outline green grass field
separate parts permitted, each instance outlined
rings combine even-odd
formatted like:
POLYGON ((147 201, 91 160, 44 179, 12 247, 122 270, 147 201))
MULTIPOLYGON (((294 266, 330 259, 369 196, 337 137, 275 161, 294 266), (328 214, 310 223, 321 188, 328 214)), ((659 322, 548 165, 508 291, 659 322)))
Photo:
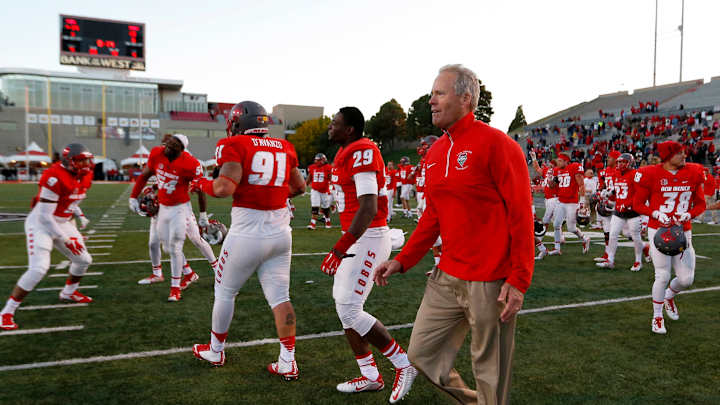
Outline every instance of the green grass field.
MULTIPOLYGON (((189 262, 202 278, 185 292, 180 303, 166 303, 170 283, 142 286, 135 283, 150 272, 147 247, 148 220, 126 211, 128 185, 96 184, 82 206, 96 234, 87 243, 108 246, 89 250, 95 255, 90 271, 104 274, 84 278, 82 285, 98 287, 82 291, 96 299, 87 307, 18 311, 15 318, 22 330, 82 325, 82 330, 22 335, 0 334, 0 404, 202 404, 380 404, 388 401, 393 375, 392 367, 376 349, 375 355, 387 386, 383 392, 349 395, 336 393, 335 384, 359 375, 354 358, 342 335, 310 337, 296 342, 300 380, 289 384, 266 373, 265 365, 277 358, 279 344, 260 341, 275 337, 274 323, 256 277, 252 277, 237 297, 235 317, 228 336, 227 363, 221 369, 193 359, 191 344, 208 342, 213 298, 211 269, 203 259, 189 262), (104 214, 123 220, 119 229, 99 229, 99 223, 104 214), (80 361, 42 367, 43 363, 75 359, 80 361), (22 370, 7 368, 27 364, 22 370)), ((559 308, 519 315, 511 400, 516 404, 720 404, 720 290, 683 294, 677 299, 682 319, 668 322, 668 336, 653 335, 650 330, 651 304, 649 298, 574 308, 559 308)), ((632 263, 632 248, 619 247, 615 270, 597 270, 591 258, 602 253, 603 247, 594 243, 589 256, 581 256, 581 246, 569 239, 561 257, 549 257, 538 263, 524 309, 535 309, 601 300, 649 295, 653 277, 651 263, 635 274, 627 270, 632 263)), ((321 260, 340 234, 338 228, 308 231, 309 197, 297 198, 293 228, 294 255, 292 264, 291 297, 296 311, 298 336, 341 331, 331 296, 332 280, 319 271, 321 260)), ((412 323, 425 286, 424 272, 433 265, 429 254, 415 270, 391 280, 391 286, 374 289, 365 308, 388 326, 412 323)), ((26 257, 22 222, 0 222, 0 295, 3 303, 24 269, 26 257)), ((718 235, 720 227, 696 225, 694 243, 698 258, 694 289, 720 286, 718 235)), ((0 212, 27 212, 35 185, 0 184, 0 212)), ((451 404, 448 398, 420 376, 404 404, 451 404)), ((32 291, 22 307, 58 304, 57 291, 32 291)), ((229 200, 211 200, 209 211, 229 225, 229 200)), ((458 369, 472 385, 467 343, 456 360, 458 369)), ((46 277, 36 288, 62 287, 65 277, 46 277)), ((411 328, 400 327, 390 332, 406 348, 411 328)), ((54 253, 48 276, 68 271, 54 268, 65 258, 54 253)), ((390 225, 412 231, 414 223, 398 218, 390 225)), ((184 249, 188 258, 202 257, 188 240, 184 249)), ((163 262, 164 274, 169 276, 169 263, 163 262)))

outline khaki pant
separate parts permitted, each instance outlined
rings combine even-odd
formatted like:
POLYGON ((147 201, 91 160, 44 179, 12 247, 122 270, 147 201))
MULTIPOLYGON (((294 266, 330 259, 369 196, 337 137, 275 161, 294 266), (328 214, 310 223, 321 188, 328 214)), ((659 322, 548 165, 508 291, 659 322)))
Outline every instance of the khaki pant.
POLYGON ((505 323, 500 322, 499 317, 503 306, 496 301, 504 280, 489 282, 476 282, 461 280, 436 269, 428 279, 424 296, 416 317, 410 340, 408 354, 411 361, 432 382, 462 404, 509 404, 509 397, 516 317, 505 323), (453 366, 458 352, 469 330, 472 338, 470 349, 472 368, 476 384, 476 390, 468 387, 453 366))

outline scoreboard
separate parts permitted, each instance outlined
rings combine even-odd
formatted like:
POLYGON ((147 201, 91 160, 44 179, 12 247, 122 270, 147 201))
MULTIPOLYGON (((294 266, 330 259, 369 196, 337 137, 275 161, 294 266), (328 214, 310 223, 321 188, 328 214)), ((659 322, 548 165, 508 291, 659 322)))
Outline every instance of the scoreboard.
POLYGON ((145 24, 65 15, 60 15, 60 64, 70 65, 145 71, 145 24))

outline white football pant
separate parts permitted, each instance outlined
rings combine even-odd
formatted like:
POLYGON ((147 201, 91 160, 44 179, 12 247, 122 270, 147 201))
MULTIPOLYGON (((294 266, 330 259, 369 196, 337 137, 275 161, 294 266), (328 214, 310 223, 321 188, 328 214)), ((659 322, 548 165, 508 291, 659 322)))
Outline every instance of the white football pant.
POLYGON ((654 239, 657 229, 649 228, 648 234, 650 245, 650 253, 655 271, 655 280, 653 284, 652 291, 653 301, 659 302, 663 302, 665 295, 665 291, 669 281, 671 290, 678 292, 688 289, 693 283, 695 268, 695 252, 692 243, 692 231, 686 231, 684 233, 688 243, 688 248, 683 252, 675 256, 668 256, 658 251, 654 243, 654 239), (672 267, 675 271, 676 277, 670 281, 671 271, 672 267))
POLYGON ((189 210, 190 202, 186 202, 178 205, 168 206, 161 204, 157 215, 157 230, 163 249, 170 255, 171 269, 171 287, 179 287, 182 274, 182 270, 185 260, 183 252, 183 247, 186 236, 186 231, 189 221, 187 214, 189 210))
MULTIPOLYGON (((187 214, 188 221, 187 222, 186 236, 208 261, 211 265, 215 262, 216 258, 210 244, 201 236, 194 213, 190 210, 187 214)), ((161 247, 157 225, 157 216, 151 218, 149 237, 149 248, 151 263, 153 267, 161 266, 161 247)), ((186 260, 183 252, 183 262, 186 262, 186 260)))
POLYGON ((568 232, 574 233, 582 240, 584 237, 583 233, 577 228, 577 217, 578 203, 566 203, 558 202, 553 215, 554 217, 554 239, 557 249, 562 239, 562 225, 563 221, 567 221, 567 228, 568 232))
POLYGON ((641 237, 641 217, 637 217, 626 219, 621 218, 615 215, 611 215, 611 225, 608 248, 606 251, 608 255, 608 260, 613 264, 618 244, 618 239, 621 232, 627 225, 629 233, 633 240, 635 255, 635 262, 641 262, 643 248, 644 246, 641 237))
POLYGON ((311 207, 319 207, 323 209, 326 209, 330 207, 331 200, 330 193, 323 193, 313 189, 311 189, 311 207))
POLYGON ((542 220, 543 223, 547 225, 553 219, 553 215, 557 205, 559 202, 557 196, 549 199, 545 199, 545 211, 542 220))
POLYGON ((424 211, 425 207, 425 203, 424 192, 418 192, 416 193, 417 201, 417 207, 416 207, 418 215, 418 220, 422 215, 424 211))

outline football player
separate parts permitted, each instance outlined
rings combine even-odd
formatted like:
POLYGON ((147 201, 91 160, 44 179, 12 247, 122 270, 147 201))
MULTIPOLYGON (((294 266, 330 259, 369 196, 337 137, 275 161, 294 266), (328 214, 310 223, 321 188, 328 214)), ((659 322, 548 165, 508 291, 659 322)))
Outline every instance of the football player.
POLYGON ((641 218, 637 211, 633 209, 634 197, 634 179, 636 171, 634 168, 634 157, 628 153, 623 153, 617 159, 617 169, 613 178, 613 184, 615 200, 615 208, 611 219, 609 243, 606 249, 607 260, 596 263, 596 266, 603 268, 614 268, 614 261, 617 248, 619 235, 625 226, 629 228, 629 233, 634 243, 635 257, 635 261, 630 271, 639 271, 642 267, 642 258, 645 247, 641 238, 641 218))
POLYGON ((332 180, 343 234, 324 259, 321 268, 324 273, 334 277, 333 294, 337 313, 344 329, 346 337, 360 368, 361 376, 336 385, 337 390, 346 393, 382 390, 384 384, 370 349, 370 344, 381 350, 395 367, 395 378, 390 399, 391 403, 399 401, 409 390, 418 371, 410 364, 405 352, 391 336, 383 324, 362 308, 375 283, 371 276, 374 266, 387 260, 391 250, 391 242, 386 219, 387 195, 385 187, 385 167, 378 147, 368 138, 363 137, 364 117, 356 107, 343 107, 333 118, 329 127, 329 139, 341 146, 333 162, 332 180))
POLYGON ((422 139, 417 149, 418 154, 421 158, 415 169, 413 176, 415 182, 417 202, 417 221, 421 216, 425 207, 424 191, 425 187, 425 177, 426 165, 424 157, 427 152, 438 137, 430 134, 422 139))
MULTIPOLYGON (((541 222, 548 228, 553 218, 553 214, 558 203, 558 185, 553 182, 554 170, 556 166, 556 161, 552 159, 549 160, 549 164, 541 168, 537 160, 535 152, 531 150, 529 153, 532 160, 533 167, 536 172, 542 174, 543 179, 542 182, 544 194, 545 211, 541 222)), ((548 253, 547 249, 538 251, 540 252, 536 258, 541 261, 548 253)), ((561 237, 561 242, 564 242, 563 238, 561 237)))
POLYGON ((221 168, 218 177, 213 181, 200 177, 193 187, 213 197, 223 198, 232 196, 231 227, 223 243, 219 263, 217 268, 210 343, 193 345, 193 352, 196 357, 221 367, 225 361, 224 349, 234 311, 235 297, 251 275, 256 272, 268 304, 272 311, 280 344, 280 353, 277 361, 267 365, 268 371, 288 381, 298 379, 299 373, 295 357, 295 338, 296 328, 295 313, 289 297, 290 269, 292 239, 287 198, 305 193, 305 181, 298 168, 298 159, 293 145, 286 140, 267 138, 269 117, 261 105, 252 101, 244 101, 232 107, 227 122, 228 137, 219 141, 216 148, 216 160, 221 168))
MULTIPOLYGON (((601 202, 607 206, 607 203, 614 204, 614 193, 613 180, 616 170, 617 158, 622 154, 614 149, 608 154, 606 167, 598 172, 598 189, 601 202)), ((605 251, 603 256, 594 258, 594 261, 599 262, 607 261, 608 255, 607 251, 609 244, 611 216, 612 217, 610 210, 598 210, 598 219, 603 229, 605 244, 605 251), (610 215, 602 215, 606 213, 610 215)))
POLYGON ((557 181, 552 181, 558 185, 558 203, 553 214, 554 218, 554 234, 555 246, 554 250, 550 251, 549 255, 561 255, 562 225, 563 221, 567 221, 567 227, 568 231, 576 234, 582 242, 583 250, 583 255, 588 252, 590 245, 590 238, 585 236, 576 226, 578 210, 587 211, 587 204, 584 187, 584 172, 582 166, 578 163, 571 163, 568 155, 560 152, 556 162, 557 166, 554 171, 557 181))
MULTIPOLYGON (((200 162, 187 151, 189 141, 184 134, 174 134, 163 139, 163 145, 154 147, 142 172, 137 178, 129 199, 130 211, 141 213, 137 198, 151 176, 155 175, 157 179, 159 208, 154 232, 151 225, 151 236, 155 231, 163 248, 170 256, 171 268, 171 285, 168 302, 176 302, 181 300, 182 269, 186 263, 183 248, 186 235, 191 227, 197 228, 192 211, 189 193, 189 185, 192 180, 203 176, 203 170, 200 162)), ((206 243, 200 243, 201 251, 212 267, 216 260, 211 247, 206 243)), ((199 196, 201 214, 200 219, 201 224, 206 226, 207 218, 205 203, 205 196, 199 196)), ((188 274, 185 287, 199 277, 191 270, 188 274)), ((162 275, 161 269, 153 267, 153 276, 162 275)), ((159 257, 151 258, 154 262, 159 264, 159 257)))
POLYGON ((404 217, 411 218, 412 216, 409 200, 413 184, 411 177, 413 167, 410 163, 410 159, 406 156, 403 156, 399 162, 397 170, 401 182, 400 191, 400 196, 404 217))
POLYGON ((663 313, 663 306, 669 318, 673 320, 679 319, 679 314, 675 299, 676 294, 690 287, 694 281, 695 261, 695 252, 692 244, 691 219, 701 215, 706 208, 702 185, 704 181, 703 171, 694 166, 685 163, 686 154, 682 145, 674 141, 666 141, 658 145, 658 153, 662 161, 662 164, 641 167, 634 176, 635 188, 633 207, 637 212, 650 216, 648 227, 648 235, 650 243, 650 253, 655 270, 655 279, 652 289, 653 315, 651 322, 652 332, 660 334, 667 333, 663 313), (667 227, 674 223, 681 224, 688 244, 682 254, 671 256, 660 253, 655 244, 655 235, 660 228, 667 227), (670 280, 672 268, 677 276, 670 280))
POLYGON ((85 247, 83 237, 72 220, 79 203, 86 198, 86 193, 92 184, 93 170, 92 154, 83 144, 73 143, 64 148, 61 161, 55 163, 44 171, 38 185, 38 193, 31 202, 31 210, 25 221, 25 229, 28 257, 28 269, 19 279, 0 314, 0 330, 16 330, 18 326, 14 321, 14 313, 28 293, 33 290, 46 274, 50 266, 51 252, 54 247, 70 260, 69 274, 64 287, 59 294, 59 300, 80 303, 91 303, 92 299, 77 290, 80 281, 93 260, 85 247))
POLYGON ((330 205, 331 201, 329 190, 330 175, 332 167, 328 162, 326 156, 322 153, 317 153, 313 164, 308 167, 308 175, 306 185, 311 188, 311 220, 307 228, 311 230, 316 229, 316 219, 321 209, 325 219, 325 228, 331 228, 330 211, 330 205))
POLYGON ((393 161, 389 161, 387 166, 385 175, 386 181, 385 185, 387 190, 388 196, 388 210, 387 221, 390 222, 392 218, 393 212, 393 201, 396 187, 395 180, 397 172, 393 161))

